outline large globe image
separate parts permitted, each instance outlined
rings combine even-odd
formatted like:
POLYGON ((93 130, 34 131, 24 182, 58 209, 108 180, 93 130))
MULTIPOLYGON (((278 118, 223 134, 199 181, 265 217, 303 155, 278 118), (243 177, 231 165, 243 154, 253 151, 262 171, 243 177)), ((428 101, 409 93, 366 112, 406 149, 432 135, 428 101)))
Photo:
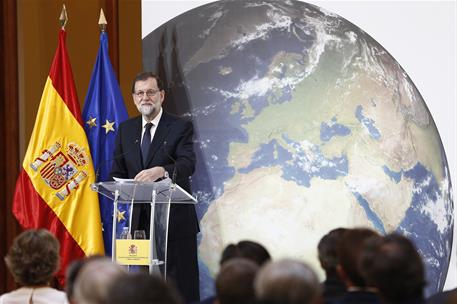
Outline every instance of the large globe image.
POLYGON ((404 234, 414 241, 426 264, 427 294, 434 293, 443 287, 448 269, 452 244, 453 218, 453 205, 449 172, 444 150, 436 127, 423 99, 407 74, 390 54, 363 30, 337 15, 310 4, 298 1, 240 1, 217 1, 184 13, 147 35, 143 41, 144 68, 161 74, 169 88, 164 106, 170 111, 192 119, 194 123, 197 169, 192 179, 193 194, 200 200, 197 208, 201 221, 199 248, 202 296, 208 296, 214 288, 212 279, 217 272, 220 255, 226 244, 244 239, 255 240, 266 246, 274 258, 289 257, 301 259, 311 264, 319 271, 316 246, 320 238, 333 228, 367 226, 383 234, 394 232, 404 234))

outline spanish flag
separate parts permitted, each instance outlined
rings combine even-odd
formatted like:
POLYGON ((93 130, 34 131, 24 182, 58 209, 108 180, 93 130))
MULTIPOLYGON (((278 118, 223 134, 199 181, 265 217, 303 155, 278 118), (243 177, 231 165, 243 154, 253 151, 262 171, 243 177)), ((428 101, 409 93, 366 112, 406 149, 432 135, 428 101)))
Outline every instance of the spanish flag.
POLYGON ((70 64, 65 44, 66 33, 63 28, 59 34, 59 42, 45 86, 40 103, 34 127, 28 147, 16 185, 13 206, 13 213, 24 229, 39 228, 45 228, 52 232, 60 241, 61 267, 57 275, 59 282, 63 285, 66 266, 72 261, 85 256, 104 253, 98 197, 90 188, 95 179, 93 164, 88 143, 84 129, 70 64))

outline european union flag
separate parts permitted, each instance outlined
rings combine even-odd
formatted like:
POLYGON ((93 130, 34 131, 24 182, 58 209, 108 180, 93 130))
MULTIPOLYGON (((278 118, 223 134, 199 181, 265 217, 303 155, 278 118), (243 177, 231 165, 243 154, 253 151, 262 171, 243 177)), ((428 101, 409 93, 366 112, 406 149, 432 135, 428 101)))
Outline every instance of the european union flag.
MULTIPOLYGON (((121 92, 110 61, 108 51, 108 38, 106 32, 101 32, 100 37, 100 45, 88 90, 83 111, 84 128, 88 139, 95 169, 97 176, 95 181, 107 181, 112 163, 115 140, 117 131, 119 124, 128 118, 128 116, 121 92)), ((106 255, 111 256, 113 202, 100 194, 99 198, 103 229, 103 235, 106 255)), ((117 224, 117 230, 121 232, 123 227, 128 221, 128 209, 126 205, 119 204, 116 212, 117 224)))

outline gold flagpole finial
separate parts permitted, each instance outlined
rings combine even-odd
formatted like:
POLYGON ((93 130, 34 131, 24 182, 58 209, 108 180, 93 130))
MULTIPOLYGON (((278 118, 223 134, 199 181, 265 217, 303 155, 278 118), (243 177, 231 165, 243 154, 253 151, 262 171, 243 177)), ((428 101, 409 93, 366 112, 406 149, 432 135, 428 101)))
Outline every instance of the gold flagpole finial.
POLYGON ((101 9, 100 12, 99 22, 98 23, 101 31, 104 32, 106 31, 107 22, 104 14, 103 9, 101 9))
POLYGON ((65 30, 65 26, 68 20, 65 4, 63 4, 62 10, 59 18, 60 24, 63 30, 64 28, 65 30))

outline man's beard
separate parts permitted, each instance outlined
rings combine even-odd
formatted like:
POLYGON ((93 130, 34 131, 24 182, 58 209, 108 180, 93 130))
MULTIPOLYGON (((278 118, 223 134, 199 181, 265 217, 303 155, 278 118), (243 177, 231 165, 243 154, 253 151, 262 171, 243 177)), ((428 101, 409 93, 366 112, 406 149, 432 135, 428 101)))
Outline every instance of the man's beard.
POLYGON ((154 105, 148 104, 143 104, 138 107, 139 112, 143 115, 147 116, 151 115, 154 111, 155 110, 154 105))

